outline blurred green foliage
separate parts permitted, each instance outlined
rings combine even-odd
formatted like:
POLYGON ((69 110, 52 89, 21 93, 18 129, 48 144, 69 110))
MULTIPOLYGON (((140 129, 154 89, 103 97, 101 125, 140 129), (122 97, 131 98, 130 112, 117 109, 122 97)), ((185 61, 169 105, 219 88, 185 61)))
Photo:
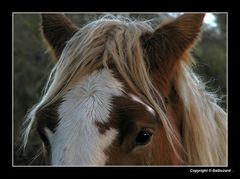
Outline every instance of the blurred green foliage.
MULTIPOLYGON (((21 130, 24 119, 24 117, 29 109, 37 102, 41 95, 41 91, 54 64, 54 61, 46 51, 46 46, 43 42, 40 32, 40 18, 38 14, 14 14, 13 23, 14 52, 13 56, 14 70, 14 146, 14 164, 17 165, 40 164, 41 162, 35 162, 34 157, 38 152, 40 145, 40 140, 35 130, 30 138, 30 141, 26 151, 19 150, 21 143, 21 130)), ((223 97, 223 101, 221 104, 226 110, 226 58, 227 60, 226 51, 226 14, 215 14, 217 26, 213 28, 208 25, 210 24, 204 24, 202 38, 193 51, 193 55, 197 62, 197 64, 194 68, 198 74, 202 77, 204 81, 207 81, 211 91, 215 91, 218 95, 223 97)), ((75 14, 68 14, 67 16, 75 23, 79 26, 82 26, 88 22, 102 16, 102 14, 83 14, 79 15, 75 14)), ((144 20, 154 19, 158 23, 162 21, 166 18, 171 18, 170 14, 164 14, 159 16, 159 14, 129 14, 125 13, 124 16, 129 16, 137 19, 144 20)))

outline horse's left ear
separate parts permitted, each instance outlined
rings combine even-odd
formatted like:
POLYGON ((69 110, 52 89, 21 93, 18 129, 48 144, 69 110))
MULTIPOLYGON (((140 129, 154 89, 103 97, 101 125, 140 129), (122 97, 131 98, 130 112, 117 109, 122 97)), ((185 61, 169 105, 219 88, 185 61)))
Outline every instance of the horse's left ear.
POLYGON ((165 83, 169 81, 169 77, 173 74, 175 67, 182 58, 186 53, 195 43, 198 38, 201 28, 204 17, 205 14, 183 14, 175 20, 163 25, 159 27, 152 33, 142 34, 141 40, 146 57, 147 56, 150 63, 150 68, 152 72, 160 72, 162 77, 166 77, 162 79, 162 83, 165 83))
POLYGON ((66 43, 73 35, 77 30, 78 32, 78 27, 71 22, 71 20, 64 15, 62 14, 41 14, 41 27, 42 33, 45 38, 52 49, 56 57, 59 58, 61 54, 64 47, 65 47, 66 43))

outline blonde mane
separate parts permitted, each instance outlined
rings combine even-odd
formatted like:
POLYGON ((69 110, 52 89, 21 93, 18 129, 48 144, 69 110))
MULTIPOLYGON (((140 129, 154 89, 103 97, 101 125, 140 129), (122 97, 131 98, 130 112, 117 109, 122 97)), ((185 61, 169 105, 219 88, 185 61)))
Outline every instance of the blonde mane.
MULTIPOLYGON (((154 109, 161 120, 172 148, 177 154, 175 143, 181 143, 176 135, 174 130, 164 111, 166 106, 160 107, 159 103, 164 104, 161 93, 157 91, 151 81, 149 73, 149 66, 144 59, 143 52, 139 38, 143 33, 154 31, 149 22, 139 22, 124 18, 117 18, 112 16, 108 16, 88 24, 75 33, 73 37, 68 41, 59 60, 52 70, 40 101, 31 109, 27 116, 27 125, 24 135, 24 146, 26 146, 30 132, 35 120, 36 113, 49 106, 60 99, 72 85, 94 71, 104 67, 108 69, 111 64, 115 65, 117 70, 134 93, 146 103, 154 109)), ((179 67, 179 76, 176 80, 177 84, 177 92, 183 101, 185 112, 183 124, 183 142, 182 147, 186 154, 183 160, 185 164, 204 164, 208 165, 219 164, 225 164, 226 160, 226 121, 225 123, 226 114, 217 104, 215 100, 216 98, 208 93, 192 71, 183 61, 179 67), (215 144, 212 140, 218 141, 215 144)))
POLYGON ((191 164, 214 165, 226 165, 226 157, 227 153, 226 148, 227 135, 226 130, 227 124, 226 117, 227 119, 226 112, 217 104, 218 100, 215 94, 206 91, 205 86, 198 78, 194 72, 189 67, 184 61, 180 64, 178 72, 182 73, 178 76, 177 90, 181 99, 183 100, 184 109, 183 132, 183 144, 185 152, 185 158, 186 164, 193 165, 191 164))

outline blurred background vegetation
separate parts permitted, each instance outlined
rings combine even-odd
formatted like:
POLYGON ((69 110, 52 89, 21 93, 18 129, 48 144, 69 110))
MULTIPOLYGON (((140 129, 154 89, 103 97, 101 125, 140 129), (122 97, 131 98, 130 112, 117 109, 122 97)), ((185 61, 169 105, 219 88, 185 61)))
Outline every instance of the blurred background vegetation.
MULTIPOLYGON (((42 160, 35 159, 36 154, 38 154, 41 146, 40 140, 34 129, 27 148, 25 151, 21 150, 22 141, 21 138, 21 131, 24 117, 29 109, 40 99, 41 91, 54 64, 54 61, 46 51, 46 46, 43 42, 40 32, 40 19, 39 14, 14 14, 13 19, 14 57, 13 55, 14 71, 14 117, 13 121, 14 139, 14 165, 28 165, 41 164, 42 160)), ((208 85, 210 91, 216 92, 222 98, 221 106, 226 110, 226 71, 227 56, 226 52, 227 48, 226 33, 226 14, 215 14, 209 13, 205 19, 202 36, 201 39, 192 53, 197 63, 194 69, 208 85)), ((177 17, 180 13, 150 14, 146 13, 142 14, 135 14, 124 13, 123 16, 129 16, 141 20, 145 20, 154 19, 154 22, 159 23, 167 18, 172 18, 177 17)), ((66 14, 73 22, 79 26, 82 26, 92 20, 94 20, 103 15, 103 14, 93 14, 66 14)))

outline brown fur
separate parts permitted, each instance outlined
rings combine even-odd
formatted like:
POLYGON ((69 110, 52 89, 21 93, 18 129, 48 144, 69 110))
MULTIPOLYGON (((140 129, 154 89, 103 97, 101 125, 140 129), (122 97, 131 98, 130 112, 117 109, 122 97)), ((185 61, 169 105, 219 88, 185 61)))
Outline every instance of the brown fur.
MULTIPOLYGON (((110 120, 106 129, 106 124, 102 125, 103 126, 98 125, 100 131, 107 130, 111 128, 116 128, 119 132, 118 138, 114 141, 112 145, 105 151, 108 157, 107 165, 137 165, 141 164, 144 165, 148 164, 155 165, 174 165, 181 164, 182 160, 176 156, 172 150, 171 146, 166 136, 165 131, 160 121, 156 119, 154 115, 148 112, 143 105, 131 100, 128 96, 123 97, 118 97, 113 100, 113 102, 116 106, 112 112, 110 118, 110 120), (134 144, 135 139, 139 131, 144 128, 150 129, 153 134, 151 141, 145 146, 139 146, 135 147, 134 144)), ((181 150, 179 147, 179 155, 181 155, 181 150)), ((174 124, 177 129, 176 125, 174 124)))
POLYGON ((166 94, 169 90, 170 84, 173 77, 174 72, 180 61, 185 59, 187 59, 183 57, 188 55, 186 54, 195 43, 199 36, 200 30, 204 16, 204 14, 184 14, 175 20, 166 24, 162 25, 153 33, 149 33, 143 34, 141 38, 143 49, 145 52, 145 56, 150 63, 150 71, 156 84, 161 86, 161 92, 166 94))
POLYGON ((105 152, 108 157, 107 165, 116 165, 120 164, 125 165, 149 164, 152 159, 150 155, 145 157, 146 152, 150 154, 152 145, 143 146, 135 148, 134 143, 136 137, 139 131, 143 128, 150 128, 156 132, 161 125, 160 121, 156 120, 152 114, 147 111, 143 105, 139 103, 134 101, 130 97, 126 96, 124 97, 117 97, 113 99, 114 106, 110 116, 110 123, 112 128, 116 128, 119 132, 119 135, 113 143, 105 152))
MULTIPOLYGON (((155 165, 176 165, 183 164, 182 156, 183 154, 182 147, 177 143, 175 143, 178 153, 178 157, 174 152, 166 136, 166 132, 163 127, 160 120, 156 118, 146 110, 145 106, 134 101, 132 101, 130 97, 126 95, 125 97, 118 97, 113 100, 113 104, 115 104, 114 109, 112 112, 108 123, 95 123, 98 127, 101 134, 103 134, 112 127, 118 130, 121 129, 121 124, 123 129, 119 131, 120 135, 114 142, 109 149, 105 151, 108 157, 107 165, 113 165, 117 164, 126 165, 148 164, 155 165), (150 125, 154 128, 154 135, 152 141, 153 145, 149 144, 146 146, 142 146, 135 150, 132 144, 138 132, 143 128, 150 125), (121 137, 122 134, 127 134, 132 135, 132 137, 128 136, 121 137), (149 155, 143 158, 141 157, 147 153, 149 153, 149 155), (133 128, 127 129, 130 126, 134 126, 133 128), (122 115, 124 117, 118 117, 122 115)), ((167 115, 171 122, 171 123, 175 130, 179 140, 181 141, 181 125, 183 117, 183 105, 176 91, 175 86, 172 85, 167 94, 165 104, 167 107, 167 115)), ((114 75, 119 81, 124 82, 123 78, 119 74, 114 66, 111 66, 111 69, 115 72, 114 75)), ((123 83, 125 91, 127 91, 127 94, 135 94, 127 84, 123 83)), ((158 78, 161 80, 161 77, 158 78)))
POLYGON ((42 24, 41 22, 42 25, 41 30, 42 28, 42 33, 52 49, 57 59, 59 58, 66 44, 67 40, 69 40, 78 29, 65 15, 61 14, 42 14, 41 16, 42 24))
MULTIPOLYGON (((112 112, 110 118, 110 120, 108 124, 105 123, 101 125, 98 124, 99 130, 103 133, 111 128, 115 128, 119 131, 119 135, 112 145, 106 151, 108 158, 107 164, 110 165, 120 164, 125 165, 147 164, 156 165, 177 165, 182 164, 182 154, 183 154, 181 146, 177 143, 175 143, 178 153, 178 157, 174 152, 166 136, 166 132, 163 127, 160 121, 153 114, 149 113, 143 105, 131 100, 129 96, 119 97, 114 99, 112 103, 117 105, 112 112), (136 136, 140 130, 147 127, 151 127, 154 132, 151 142, 145 146, 140 146, 135 149, 133 145, 134 140, 136 136), (125 134, 127 136, 121 136, 125 134), (146 155, 147 152, 150 155, 146 155)), ((176 91, 172 88, 169 101, 167 105, 168 110, 167 115, 171 121, 173 126, 180 141, 181 139, 181 120, 183 117, 183 108, 180 101, 177 96, 176 91)))

